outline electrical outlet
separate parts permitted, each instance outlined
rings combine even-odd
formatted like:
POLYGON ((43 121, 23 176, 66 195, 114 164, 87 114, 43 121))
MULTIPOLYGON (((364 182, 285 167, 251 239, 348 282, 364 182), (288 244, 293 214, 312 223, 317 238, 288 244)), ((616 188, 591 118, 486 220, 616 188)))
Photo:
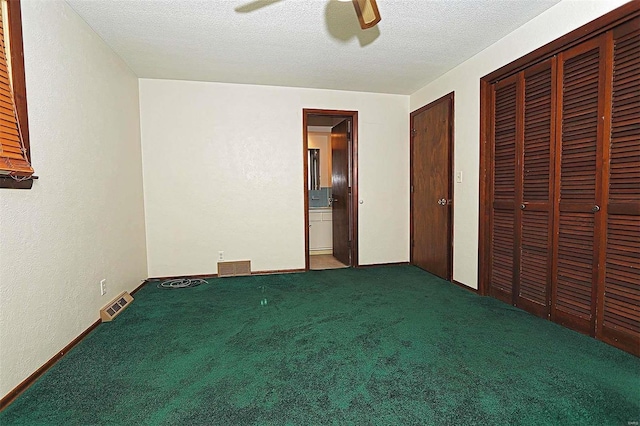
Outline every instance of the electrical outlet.
POLYGON ((224 253, 223 251, 219 251, 218 254, 219 254, 218 259, 219 260, 221 261, 224 260, 224 253))
POLYGON ((105 295, 107 291, 106 280, 107 279, 102 279, 100 282, 100 289, 101 295, 105 295))

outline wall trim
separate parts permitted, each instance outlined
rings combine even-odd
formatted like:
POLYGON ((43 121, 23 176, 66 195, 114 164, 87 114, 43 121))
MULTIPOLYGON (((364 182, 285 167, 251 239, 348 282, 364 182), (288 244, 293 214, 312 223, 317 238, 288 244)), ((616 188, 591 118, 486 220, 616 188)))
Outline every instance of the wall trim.
POLYGON ((251 276, 252 275, 266 275, 283 274, 300 273, 305 272, 307 271, 303 268, 298 268, 300 269, 295 269, 273 270, 269 270, 252 272, 251 276))
POLYGON ((389 262, 387 263, 380 263, 361 265, 357 266, 358 269, 363 268, 383 267, 384 266, 408 266, 411 264, 408 262, 389 262))
POLYGON ((471 292, 479 295, 479 293, 478 289, 475 289, 467 285, 455 280, 451 280, 451 283, 471 292))
MULTIPOLYGON (((150 277, 145 280, 144 284, 150 281, 154 281, 185 278, 188 279, 209 279, 218 278, 218 274, 196 274, 194 275, 186 275, 170 276, 150 277)), ((298 269, 292 269, 272 270, 252 271, 250 276, 257 275, 285 274, 292 273, 296 273, 305 272, 306 269, 300 268, 298 269)))
POLYGON ((7 407, 20 395, 25 391, 38 379, 54 365, 65 355, 99 325, 103 322, 99 319, 98 319, 60 351, 52 357, 34 372, 3 397, 0 401, 0 411, 4 410, 7 407))
MULTIPOLYGON (((101 324, 101 319, 98 319, 56 354, 4 396, 0 400, 0 412, 6 408, 19 396, 33 384, 65 355, 101 324)), ((145 280, 129 293, 133 295, 145 285, 147 281, 145 280)))
POLYGON ((332 255, 332 249, 327 249, 325 250, 309 250, 309 254, 310 256, 321 255, 332 255))
MULTIPOLYGON (((218 278, 218 274, 200 274, 196 275, 167 276, 159 277, 149 277, 140 287, 150 281, 154 281, 184 278, 192 278, 209 279, 218 278)), ((309 271, 301 267, 296 269, 269 270, 257 271, 253 271, 250 275, 263 275, 284 274, 308 272, 309 271)), ((360 269, 377 267, 388 266, 407 266, 411 264, 408 262, 391 262, 387 263, 379 263, 354 266, 355 269, 360 269)))
POLYGON ((195 274, 193 275, 186 275, 168 276, 164 276, 150 277, 145 280, 145 283, 152 281, 169 280, 182 278, 191 279, 205 279, 216 278, 219 276, 216 274, 195 274))

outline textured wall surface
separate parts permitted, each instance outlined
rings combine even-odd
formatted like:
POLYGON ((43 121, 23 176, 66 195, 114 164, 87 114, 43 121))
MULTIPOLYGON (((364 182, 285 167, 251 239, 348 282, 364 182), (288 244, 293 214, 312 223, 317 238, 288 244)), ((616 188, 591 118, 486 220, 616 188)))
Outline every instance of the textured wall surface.
POLYGON ((479 199, 479 104, 480 78, 485 75, 625 3, 620 0, 606 0, 582 1, 564 0, 505 37, 496 43, 412 95, 410 102, 412 111, 450 92, 455 91, 455 170, 463 172, 463 182, 454 184, 454 279, 471 287, 477 288, 479 199))
POLYGON ((140 79, 140 96, 149 276, 216 273, 218 251, 224 251, 225 260, 251 259, 254 271, 304 268, 304 182, 302 132, 302 109, 309 108, 357 110, 359 122, 358 164, 360 199, 364 201, 359 207, 359 262, 363 264, 408 261, 409 211, 408 96, 229 84, 140 79))
POLYGON ((64 1, 23 1, 24 50, 33 165, 39 178, 32 190, 0 189, 0 398, 12 389, 98 319, 100 308, 122 291, 134 289, 146 276, 143 197, 139 127, 138 79, 112 51, 64 1), (107 278, 107 294, 100 297, 99 280, 107 278))

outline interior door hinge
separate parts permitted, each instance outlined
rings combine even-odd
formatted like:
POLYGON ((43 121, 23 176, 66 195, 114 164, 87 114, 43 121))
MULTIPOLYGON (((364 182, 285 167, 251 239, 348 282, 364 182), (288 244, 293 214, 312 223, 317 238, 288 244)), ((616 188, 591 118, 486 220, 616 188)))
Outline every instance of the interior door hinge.
POLYGON ((410 192, 413 193, 414 191, 414 187, 412 184, 410 187, 410 192))

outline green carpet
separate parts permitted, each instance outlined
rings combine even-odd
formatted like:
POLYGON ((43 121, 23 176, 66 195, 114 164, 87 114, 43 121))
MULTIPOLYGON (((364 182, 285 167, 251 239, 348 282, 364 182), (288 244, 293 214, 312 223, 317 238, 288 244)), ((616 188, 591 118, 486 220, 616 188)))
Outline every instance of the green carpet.
POLYGON ((162 290, 149 283, 136 294, 134 303, 113 322, 102 324, 0 415, 1 425, 324 425, 449 425, 627 425, 640 420, 640 359, 595 340, 533 316, 491 298, 483 298, 410 266, 399 266, 218 279, 192 289, 162 290))

